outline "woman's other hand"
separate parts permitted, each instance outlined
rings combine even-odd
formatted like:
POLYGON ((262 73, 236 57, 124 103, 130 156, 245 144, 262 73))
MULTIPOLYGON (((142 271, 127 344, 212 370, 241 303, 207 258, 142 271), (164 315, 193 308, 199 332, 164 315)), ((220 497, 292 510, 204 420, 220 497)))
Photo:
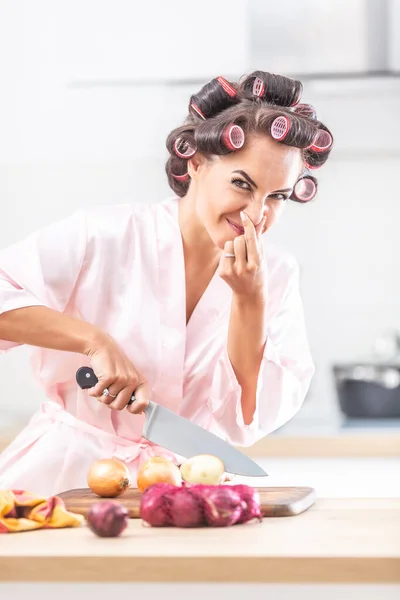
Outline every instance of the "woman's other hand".
POLYGON ((248 216, 242 212, 241 216, 244 229, 244 234, 236 237, 233 241, 226 242, 221 257, 219 267, 219 274, 228 284, 232 289, 235 295, 239 297, 250 298, 256 298, 264 295, 265 289, 264 257, 262 243, 260 238, 265 224, 265 217, 256 227, 248 216))

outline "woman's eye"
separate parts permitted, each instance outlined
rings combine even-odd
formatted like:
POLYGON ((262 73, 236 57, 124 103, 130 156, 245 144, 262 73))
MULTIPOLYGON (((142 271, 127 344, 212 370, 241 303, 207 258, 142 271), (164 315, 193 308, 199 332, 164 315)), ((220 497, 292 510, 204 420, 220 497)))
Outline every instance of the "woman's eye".
POLYGON ((246 191, 251 191, 252 188, 250 186, 246 181, 239 179, 233 179, 232 182, 232 184, 241 189, 248 190, 246 191))
POLYGON ((281 194, 277 193, 279 194, 272 194, 270 197, 270 198, 282 201, 286 201, 288 200, 288 196, 284 195, 285 194, 281 194))

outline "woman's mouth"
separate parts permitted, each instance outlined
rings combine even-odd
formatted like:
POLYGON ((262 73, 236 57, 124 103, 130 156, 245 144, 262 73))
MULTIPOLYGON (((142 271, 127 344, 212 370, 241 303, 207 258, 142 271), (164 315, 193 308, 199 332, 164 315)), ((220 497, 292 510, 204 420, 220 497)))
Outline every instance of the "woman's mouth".
POLYGON ((231 221, 227 218, 226 219, 228 223, 234 231, 240 235, 242 235, 244 234, 244 230, 243 226, 236 224, 231 221))

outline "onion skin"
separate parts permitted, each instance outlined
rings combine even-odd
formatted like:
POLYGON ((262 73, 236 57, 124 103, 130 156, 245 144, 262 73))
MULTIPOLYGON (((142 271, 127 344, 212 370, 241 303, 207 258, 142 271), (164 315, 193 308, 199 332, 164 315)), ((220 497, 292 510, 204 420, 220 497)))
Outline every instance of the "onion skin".
POLYGON ((211 489, 207 490, 204 496, 205 504, 205 515, 206 521, 209 526, 218 527, 232 526, 241 519, 243 511, 247 506, 241 499, 241 495, 229 486, 218 486, 211 489))
POLYGON ((151 486, 160 483, 167 483, 176 486, 180 486, 182 482, 181 474, 179 468, 167 458, 163 457, 152 457, 145 462, 140 468, 137 474, 137 487, 142 493, 151 486))
POLYGON ((243 523, 256 519, 259 521, 261 521, 263 517, 261 509, 261 503, 260 496, 257 490, 246 485, 237 484, 239 485, 232 486, 235 491, 238 492, 242 500, 246 505, 243 509, 242 514, 238 522, 243 523))
POLYGON ((197 528, 205 524, 204 515, 204 504, 202 495, 199 492, 192 488, 188 488, 182 493, 181 489, 179 493, 175 493, 172 498, 170 508, 171 522, 175 527, 186 528, 197 528))
POLYGON ((172 525, 172 522, 170 509, 172 496, 180 488, 167 483, 162 483, 158 484, 155 484, 145 490, 141 498, 140 513, 142 520, 153 527, 163 527, 172 525))
POLYGON ((144 522, 154 527, 172 526, 185 528, 206 526, 223 527, 247 522, 254 519, 262 520, 261 507, 257 491, 246 485, 231 486, 225 485, 193 485, 185 483, 180 487, 162 483, 153 485, 146 489, 141 500, 140 515, 144 522))
POLYGON ((183 480, 190 484, 219 485, 223 483, 225 476, 225 468, 223 463, 217 456, 204 454, 202 455, 197 455, 186 460, 181 464, 180 469, 183 480))
POLYGON ((116 459, 101 459, 92 463, 87 476, 87 482, 89 487, 94 493, 100 497, 108 498, 112 498, 120 496, 129 488, 131 481, 129 470, 124 463, 116 459))
POLYGON ((124 531, 128 524, 129 518, 129 514, 126 508, 116 501, 105 501, 101 502, 97 502, 92 505, 87 516, 87 523, 92 532, 101 537, 117 537, 124 531))

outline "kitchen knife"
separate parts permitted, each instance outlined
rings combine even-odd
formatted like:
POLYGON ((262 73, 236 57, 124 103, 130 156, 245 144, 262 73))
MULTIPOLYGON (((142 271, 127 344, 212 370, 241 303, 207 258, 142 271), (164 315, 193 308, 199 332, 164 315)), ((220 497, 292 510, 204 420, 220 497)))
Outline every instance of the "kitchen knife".
MULTIPOLYGON (((150 401, 145 410, 145 422, 142 434, 144 438, 183 457, 188 458, 201 454, 209 454, 219 457, 224 464, 226 472, 249 477, 264 477, 268 475, 259 465, 219 437, 170 410, 160 405, 150 401)), ((87 389, 96 385, 98 380, 92 368, 82 367, 76 372, 76 380, 81 389, 87 389)))

